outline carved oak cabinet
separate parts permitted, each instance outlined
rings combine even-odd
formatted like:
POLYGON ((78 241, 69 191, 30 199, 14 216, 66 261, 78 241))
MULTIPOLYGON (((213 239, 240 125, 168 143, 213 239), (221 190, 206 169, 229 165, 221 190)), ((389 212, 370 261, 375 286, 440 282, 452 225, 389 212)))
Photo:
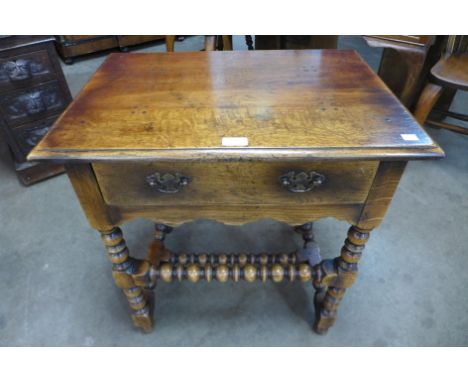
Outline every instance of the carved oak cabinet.
POLYGON ((135 325, 147 331, 152 329, 151 296, 147 291, 161 281, 238 281, 257 282, 270 280, 275 282, 300 281, 312 284, 316 291, 316 332, 324 334, 335 321, 340 300, 356 278, 359 259, 371 232, 382 221, 408 160, 443 157, 443 153, 355 51, 294 51, 213 52, 110 55, 72 104, 30 155, 30 159, 63 163, 90 224, 99 231, 111 262, 114 279, 128 299, 135 325), (272 218, 294 225, 304 238, 304 247, 294 253, 272 254, 237 254, 175 253, 164 247, 164 238, 173 225, 201 218, 213 219, 229 224, 239 224, 263 218, 272 218), (336 258, 321 260, 312 232, 312 221, 330 216, 350 223, 341 252, 336 258), (146 218, 155 221, 155 234, 144 261, 131 257, 119 225, 134 218, 146 218))
POLYGON ((18 177, 24 185, 28 185, 64 171, 63 166, 50 163, 43 164, 26 162, 26 157, 29 152, 46 133, 58 116, 68 105, 71 101, 71 96, 56 54, 54 46, 54 38, 50 36, 8 36, 0 39, 0 128, 12 152, 18 177))

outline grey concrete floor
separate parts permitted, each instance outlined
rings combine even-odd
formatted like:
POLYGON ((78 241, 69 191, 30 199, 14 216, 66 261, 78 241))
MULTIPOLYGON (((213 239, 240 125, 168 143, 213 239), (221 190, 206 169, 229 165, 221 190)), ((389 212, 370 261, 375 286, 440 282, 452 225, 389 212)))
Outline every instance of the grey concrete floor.
MULTIPOLYGON (((261 346, 468 346, 468 276, 468 137, 445 131, 428 128, 429 132, 447 152, 444 160, 413 162, 409 164, 384 223, 373 232, 363 258, 359 279, 343 300, 336 325, 324 336, 318 336, 311 331, 313 289, 309 286, 293 284, 161 284, 156 289, 155 332, 145 335, 134 329, 129 318, 126 300, 113 283, 109 264, 97 233, 89 227, 66 176, 59 176, 27 188, 20 185, 15 175, 4 142, 0 146, 0 317, 0 345, 68 346, 261 346)), ((293 250, 301 244, 300 238, 288 225, 266 220, 239 227, 232 227, 209 221, 199 221, 181 226, 168 236, 167 245, 174 250, 209 251, 270 251, 293 250)), ((316 236, 325 257, 333 257, 338 254, 347 230, 347 223, 326 219, 316 223, 316 236)), ((65 75, 74 96, 105 58, 102 54, 79 60, 72 66, 64 66, 65 75)), ((152 222, 137 220, 122 226, 133 256, 143 257, 152 234, 152 222)), ((377 67, 381 52, 367 47, 360 37, 340 38, 340 48, 356 48, 373 68, 377 67)), ((202 37, 192 37, 177 45, 178 49, 193 50, 202 48, 202 37)), ((467 112, 468 96, 460 94, 455 101, 452 109, 467 112)), ((162 51, 164 44, 143 47, 137 51, 162 51)), ((235 48, 245 48, 240 36, 235 39, 235 48)))

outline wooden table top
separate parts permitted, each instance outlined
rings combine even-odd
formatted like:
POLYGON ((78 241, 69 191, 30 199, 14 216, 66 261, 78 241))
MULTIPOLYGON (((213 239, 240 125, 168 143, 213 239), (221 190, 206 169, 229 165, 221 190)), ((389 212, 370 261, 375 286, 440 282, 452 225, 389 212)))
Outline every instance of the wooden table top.
POLYGON ((337 50, 284 50, 280 51, 251 51, 111 54, 45 137, 28 157, 32 160, 47 159, 62 161, 90 161, 140 158, 153 159, 193 159, 290 158, 405 159, 443 156, 443 152, 432 140, 355 51, 337 50), (246 137, 249 143, 246 147, 223 146, 222 137, 246 137))

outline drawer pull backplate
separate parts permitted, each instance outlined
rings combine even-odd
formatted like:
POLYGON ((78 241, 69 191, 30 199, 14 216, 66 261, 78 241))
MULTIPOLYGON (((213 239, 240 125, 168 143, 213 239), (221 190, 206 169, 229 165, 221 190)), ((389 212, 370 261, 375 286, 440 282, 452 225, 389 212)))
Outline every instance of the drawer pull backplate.
POLYGON ((325 180, 325 176, 314 171, 304 172, 306 171, 295 172, 297 171, 291 171, 279 177, 279 181, 281 185, 287 188, 290 192, 301 193, 310 191, 315 188, 321 186, 325 180))
POLYGON ((179 173, 163 173, 157 172, 146 177, 146 182, 152 187, 156 188, 159 192, 166 193, 176 193, 180 191, 182 187, 187 186, 190 182, 190 178, 182 175, 179 173))

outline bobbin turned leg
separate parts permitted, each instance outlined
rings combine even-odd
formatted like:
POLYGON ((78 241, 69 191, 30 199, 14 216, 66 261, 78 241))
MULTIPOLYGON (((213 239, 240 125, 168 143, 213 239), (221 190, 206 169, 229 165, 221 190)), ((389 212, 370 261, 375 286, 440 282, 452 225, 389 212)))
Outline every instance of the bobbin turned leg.
MULTIPOLYGON (((158 266, 160 262, 168 259, 168 253, 165 248, 164 244, 165 236, 173 230, 172 227, 165 225, 161 223, 155 223, 154 239, 150 245, 148 249, 147 256, 147 260, 151 265, 152 271, 158 266)), ((151 274, 154 276, 154 273, 151 274)))
POLYGON ((115 227, 108 231, 101 231, 101 238, 107 250, 110 259, 112 263, 112 272, 116 285, 121 288, 126 296, 132 311, 132 318, 134 325, 142 329, 146 332, 150 332, 153 328, 151 309, 149 300, 143 288, 151 288, 153 284, 150 278, 150 265, 148 261, 144 261, 131 258, 120 228, 115 227))
POLYGON ((320 251, 318 244, 314 241, 313 222, 309 222, 299 226, 295 226, 295 231, 302 234, 304 242, 303 248, 299 251, 298 256, 298 262, 306 262, 313 267, 317 264, 321 262, 320 251))
POLYGON ((319 334, 325 334, 330 327, 335 323, 336 319, 337 310, 347 288, 349 288, 356 280, 358 268, 357 264, 362 254, 365 244, 369 238, 370 229, 362 229, 356 226, 353 226, 349 229, 347 238, 343 247, 342 247, 340 256, 332 260, 325 260, 316 267, 317 276, 317 280, 314 286, 317 288, 315 300, 316 308, 316 320, 314 326, 314 330, 319 334))
POLYGON ((314 240, 313 227, 313 222, 308 222, 304 224, 297 226, 294 227, 295 231, 302 234, 302 235, 305 245, 309 242, 314 240))

